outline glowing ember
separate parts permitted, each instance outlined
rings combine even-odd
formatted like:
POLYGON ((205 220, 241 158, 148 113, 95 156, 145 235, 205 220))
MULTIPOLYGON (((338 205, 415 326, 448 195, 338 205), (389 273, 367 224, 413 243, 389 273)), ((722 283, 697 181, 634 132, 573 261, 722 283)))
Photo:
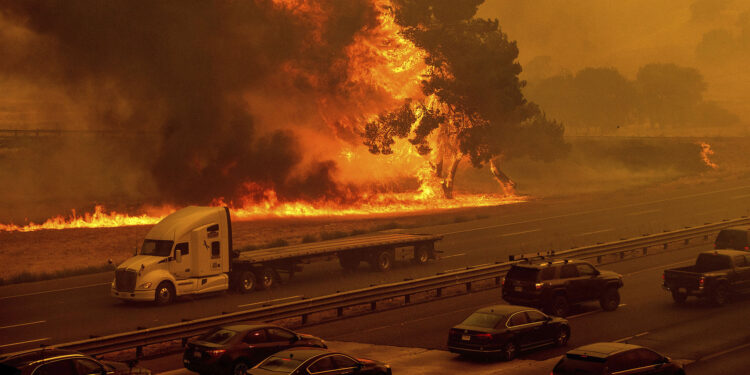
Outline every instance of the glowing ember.
POLYGON ((710 156, 714 154, 714 152, 711 148, 710 144, 703 142, 700 143, 701 149, 701 157, 704 163, 708 166, 713 169, 718 169, 718 165, 714 163, 710 160, 710 156))

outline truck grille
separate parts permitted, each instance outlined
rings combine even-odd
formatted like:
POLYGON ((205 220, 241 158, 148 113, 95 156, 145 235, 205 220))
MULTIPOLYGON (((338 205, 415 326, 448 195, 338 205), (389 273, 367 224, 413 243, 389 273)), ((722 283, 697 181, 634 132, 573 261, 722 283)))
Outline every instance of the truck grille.
POLYGON ((124 292, 133 292, 135 287, 136 279, 136 272, 127 270, 116 270, 115 277, 115 286, 117 291, 124 292))

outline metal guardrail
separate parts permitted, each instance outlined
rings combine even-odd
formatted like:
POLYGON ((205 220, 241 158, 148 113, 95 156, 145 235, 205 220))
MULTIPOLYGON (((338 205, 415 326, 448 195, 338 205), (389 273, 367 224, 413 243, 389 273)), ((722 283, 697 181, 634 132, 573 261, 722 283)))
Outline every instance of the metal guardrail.
MULTIPOLYGON (((377 303, 391 299, 404 297, 404 305, 409 305, 414 294, 434 291, 437 298, 443 297, 443 289, 459 286, 465 286, 464 293, 471 292, 473 282, 492 280, 491 288, 499 286, 502 278, 512 265, 523 260, 512 261, 483 265, 423 278, 382 285, 264 307, 135 331, 121 333, 61 344, 53 345, 53 347, 77 350, 92 355, 96 355, 136 348, 136 352, 139 356, 144 346, 176 340, 185 340, 203 333, 214 327, 241 321, 275 321, 291 318, 300 318, 303 325, 308 323, 308 319, 312 314, 336 311, 336 318, 345 316, 344 309, 369 304, 372 311, 377 310, 377 303)), ((750 224, 750 218, 741 218, 721 222, 618 241, 554 252, 555 257, 586 259, 596 258, 599 264, 604 257, 615 255, 616 260, 623 260, 628 253, 638 252, 646 256, 650 247, 661 246, 666 249, 670 243, 679 242, 687 245, 692 238, 703 237, 707 241, 709 235, 723 228, 733 226, 750 224)))

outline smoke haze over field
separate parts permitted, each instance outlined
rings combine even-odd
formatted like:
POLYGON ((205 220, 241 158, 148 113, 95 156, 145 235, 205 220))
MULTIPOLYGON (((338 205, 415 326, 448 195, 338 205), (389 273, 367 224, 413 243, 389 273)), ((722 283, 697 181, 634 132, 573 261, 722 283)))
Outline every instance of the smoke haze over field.
POLYGON ((634 79, 640 67, 654 63, 673 63, 681 66, 698 68, 708 84, 706 97, 741 117, 743 133, 750 120, 750 108, 746 105, 750 100, 750 72, 745 68, 750 61, 750 4, 741 0, 636 0, 624 2, 614 2, 593 0, 571 1, 538 0, 524 1, 488 0, 480 9, 480 16, 498 19, 509 37, 518 41, 520 53, 519 58, 524 70, 523 78, 532 81, 564 73, 573 74, 586 68, 614 68, 630 79, 634 79))

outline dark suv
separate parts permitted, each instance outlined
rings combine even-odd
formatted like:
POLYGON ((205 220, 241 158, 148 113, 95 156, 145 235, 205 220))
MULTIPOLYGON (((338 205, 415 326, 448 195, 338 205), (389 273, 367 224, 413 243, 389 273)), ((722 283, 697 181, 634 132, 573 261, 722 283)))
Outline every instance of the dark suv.
POLYGON ((565 316, 568 312, 571 304, 598 300, 604 310, 609 311, 616 310, 620 302, 619 288, 623 287, 622 276, 614 272, 608 271, 600 271, 588 262, 577 260, 536 261, 526 261, 513 265, 503 280, 502 291, 502 298, 509 303, 542 308, 549 314, 556 316, 565 316))
POLYGON ((750 226, 740 226, 736 227, 732 227, 720 230, 714 243, 715 249, 725 249, 746 250, 744 251, 750 250, 750 243, 749 238, 750 230, 750 226))

